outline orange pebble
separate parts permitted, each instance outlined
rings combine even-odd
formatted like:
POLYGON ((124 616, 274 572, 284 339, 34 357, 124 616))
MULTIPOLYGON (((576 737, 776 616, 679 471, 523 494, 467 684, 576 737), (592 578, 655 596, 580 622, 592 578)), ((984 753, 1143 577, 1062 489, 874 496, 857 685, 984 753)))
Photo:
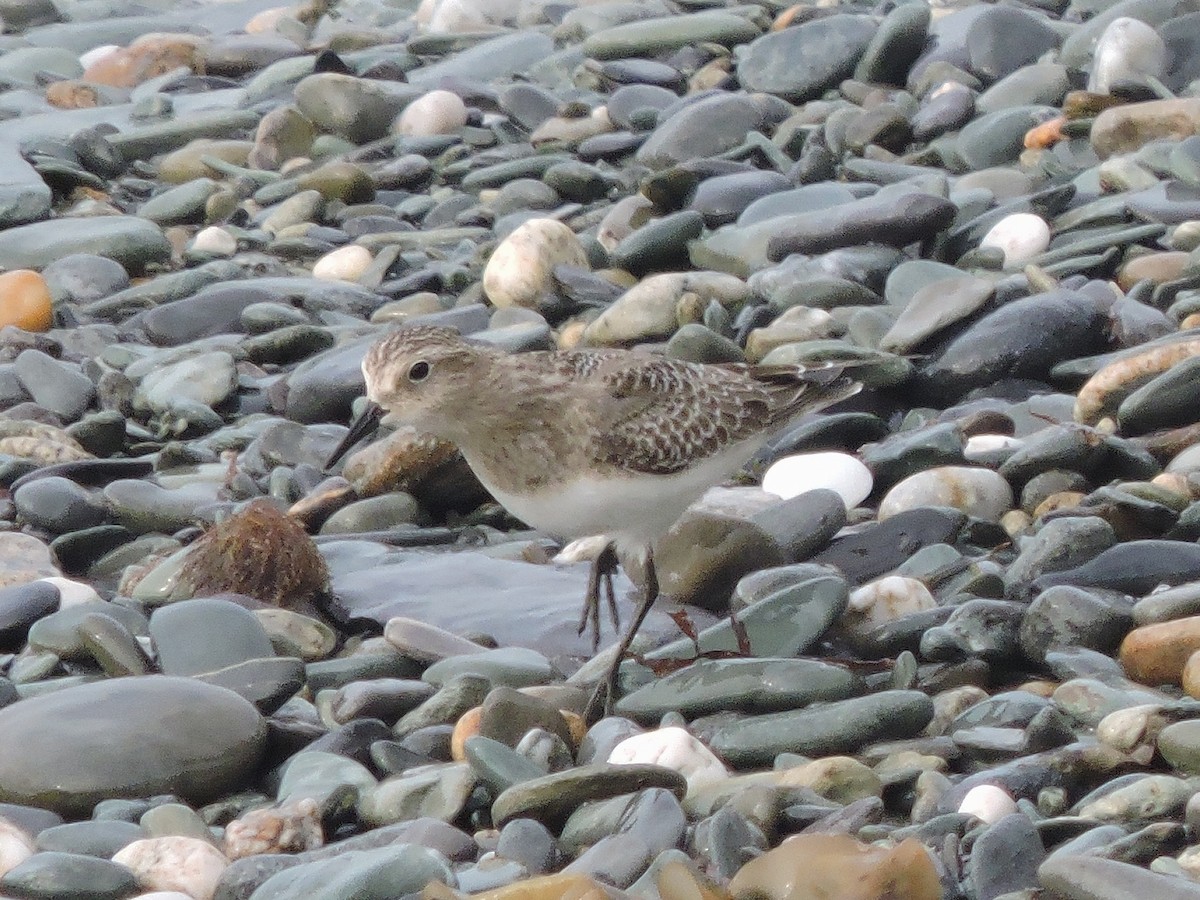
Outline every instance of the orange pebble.
POLYGON ((800 5, 793 5, 782 12, 775 18, 771 26, 771 31, 780 31, 791 26, 804 7, 800 5))
POLYGON ((467 739, 480 733, 480 724, 482 716, 482 707, 474 707, 462 715, 456 722, 451 735, 451 756, 454 761, 462 762, 466 759, 465 748, 465 743, 467 739))
POLYGON ((0 274, 0 326, 12 325, 30 332, 43 332, 49 330, 54 322, 51 296, 45 280, 42 275, 34 271, 21 269, 0 274))
POLYGON ((1024 138, 1024 146, 1028 149, 1048 148, 1064 138, 1063 127, 1066 121, 1065 117, 1060 116, 1043 123, 1028 131, 1024 138))

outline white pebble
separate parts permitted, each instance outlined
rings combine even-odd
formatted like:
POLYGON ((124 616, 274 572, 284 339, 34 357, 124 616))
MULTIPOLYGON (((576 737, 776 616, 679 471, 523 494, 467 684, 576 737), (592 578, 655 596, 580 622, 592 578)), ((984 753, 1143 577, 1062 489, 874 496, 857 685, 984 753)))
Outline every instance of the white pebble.
POLYGON ((60 597, 60 608, 85 604, 103 602, 103 600, 95 589, 89 585, 62 577, 52 576, 40 580, 53 585, 58 589, 60 597))
POLYGON ((25 832, 12 823, 0 817, 0 877, 26 860, 34 853, 33 841, 25 832))
POLYGON ((455 93, 445 90, 434 90, 413 101, 401 113, 394 128, 397 134, 410 136, 415 135, 423 136, 449 134, 456 132, 466 124, 468 115, 467 108, 462 99, 455 93))
POLYGON ((906 510, 927 506, 935 506, 955 508, 981 519, 997 521, 1013 506, 1013 495, 1011 487, 1001 475, 989 469, 963 466, 945 466, 930 469, 917 473, 903 480, 890 489, 879 505, 878 517, 881 521, 906 510))
POLYGON ((909 614, 938 607, 937 601, 923 582, 913 578, 893 575, 885 577, 857 588, 850 594, 848 604, 850 609, 856 611, 871 625, 882 624, 909 614))
POLYGON ((129 900, 194 900, 189 895, 182 892, 174 891, 156 891, 148 893, 140 894, 134 896, 129 900))
POLYGON ((121 46, 109 44, 95 47, 80 55, 79 60, 81 67, 85 70, 97 62, 121 50, 121 46))
POLYGON ((1010 266, 1025 262, 1046 250, 1050 241, 1050 229, 1046 222, 1037 215, 1030 213, 1016 213, 1003 218, 990 229, 980 243, 980 248, 998 248, 1004 252, 1004 265, 1010 266))
POLYGON ((727 778, 729 773, 722 762, 702 743, 683 728, 672 726, 632 736, 622 741, 613 748, 607 761, 611 764, 654 764, 677 771, 687 779, 689 793, 700 785, 727 778))
POLYGON ((1017 805, 1011 796, 1000 787, 990 784, 981 784, 969 790, 962 800, 958 809, 959 813, 971 815, 988 824, 992 824, 1017 811, 1017 805))
POLYGON ((964 458, 971 462, 976 462, 982 459, 988 459, 998 451, 1014 451, 1020 448, 1024 442, 1017 438, 1008 435, 988 434, 970 436, 966 442, 963 451, 964 458))
POLYGON ((535 218, 524 223, 501 241, 488 261, 483 274, 483 286, 488 299, 497 307, 533 307, 551 291, 554 266, 565 265, 586 268, 588 264, 586 254, 580 241, 567 225, 555 219, 535 218))
POLYGON ((1167 47, 1153 26, 1131 17, 1119 17, 1110 21, 1098 39, 1093 54, 1093 62, 1087 90, 1099 93, 1108 93, 1114 84, 1124 81, 1144 84, 1147 76, 1161 79, 1165 70, 1167 58, 1167 47))
POLYGON ((191 251, 225 257, 233 256, 237 250, 237 241, 235 237, 223 228, 216 226, 210 226, 203 229, 195 235, 189 248, 191 251))
POLYGON ((134 872, 140 885, 155 891, 179 891, 196 900, 212 900, 220 875, 229 863, 225 856, 209 842, 198 838, 178 836, 167 836, 138 840, 130 843, 112 857, 112 861, 125 866, 134 872))
POLYGON ((838 493, 848 510, 854 508, 869 496, 873 487, 873 478, 869 469, 855 457, 848 454, 835 452, 817 452, 785 457, 772 464, 764 474, 762 489, 786 499, 823 487, 838 493))
POLYGON ((329 252, 314 263, 312 273, 314 278, 333 281, 337 280, 353 282, 358 280, 372 262, 371 252, 360 245, 352 244, 329 252))

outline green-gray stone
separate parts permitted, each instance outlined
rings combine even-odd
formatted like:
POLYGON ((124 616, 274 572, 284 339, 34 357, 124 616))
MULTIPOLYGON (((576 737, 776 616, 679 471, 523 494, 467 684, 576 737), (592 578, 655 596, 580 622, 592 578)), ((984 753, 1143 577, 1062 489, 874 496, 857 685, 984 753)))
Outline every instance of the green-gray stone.
POLYGON ((493 685, 505 685, 511 687, 522 687, 546 683, 553 677, 553 669, 546 657, 534 650, 520 647, 506 647, 479 653, 450 657, 433 664, 424 673, 423 680, 439 686, 459 675, 468 674, 488 679, 493 685))
POLYGON ((916 691, 884 691, 873 695, 824 704, 804 709, 744 718, 716 727, 707 742, 711 749, 735 766, 762 765, 770 763, 778 753, 791 752, 817 757, 852 752, 877 740, 915 737, 932 719, 934 712, 932 700, 924 693, 916 691))
POLYGON ((358 900, 391 900, 398 897, 418 894, 429 882, 454 883, 454 875, 444 858, 435 851, 413 844, 402 843, 376 849, 346 852, 332 858, 304 864, 279 872, 260 885, 251 896, 251 900, 344 900, 350 896, 358 900))
POLYGON ((676 711, 685 716, 692 717, 727 710, 750 713, 794 709, 817 701, 840 700, 861 692, 864 686, 861 678, 844 668, 817 660, 799 659, 748 659, 706 660, 702 659, 652 682, 621 699, 616 708, 618 713, 643 721, 655 721, 667 712, 676 711))
POLYGON ((660 766, 644 764, 616 765, 597 763, 578 767, 520 783, 503 792, 492 805, 492 820, 498 828, 511 819, 524 817, 536 819, 552 828, 561 823, 582 803, 593 800, 605 799, 654 787, 665 788, 681 799, 686 792, 686 781, 680 773, 660 766))
POLYGON ((137 879, 127 867, 110 861, 80 854, 50 851, 37 853, 8 871, 0 880, 0 890, 7 895, 35 900, 87 900, 130 896, 138 891, 137 879))
POLYGON ((184 678, 152 675, 121 678, 74 686, 18 702, 0 710, 0 800, 49 808, 66 815, 85 816, 99 800, 172 793, 189 802, 201 804, 242 786, 254 775, 266 747, 266 722, 252 705, 233 692, 184 678))
POLYGON ((172 249, 158 226, 143 218, 132 216, 100 216, 96 217, 66 217, 23 225, 0 232, 0 266, 6 269, 32 268, 40 269, 68 254, 88 253, 106 257, 119 263, 132 273, 141 272, 148 264, 168 262, 172 249))

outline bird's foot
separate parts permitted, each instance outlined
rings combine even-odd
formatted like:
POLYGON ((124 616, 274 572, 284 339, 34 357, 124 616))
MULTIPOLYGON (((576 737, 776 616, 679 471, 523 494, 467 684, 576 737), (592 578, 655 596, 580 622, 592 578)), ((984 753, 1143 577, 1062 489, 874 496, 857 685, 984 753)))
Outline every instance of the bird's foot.
POLYGON ((620 667, 634 639, 660 592, 652 556, 647 556, 646 583, 636 611, 628 629, 622 637, 603 679, 597 686, 586 705, 583 716, 585 723, 591 724, 599 719, 612 713, 617 697, 620 667))
POLYGON ((598 649, 600 641, 600 592, 602 583, 614 630, 619 629, 619 615, 616 602, 613 578, 618 566, 618 560, 614 545, 610 542, 604 546, 593 562, 579 622, 577 633, 583 636, 590 623, 593 633, 593 653, 598 649))

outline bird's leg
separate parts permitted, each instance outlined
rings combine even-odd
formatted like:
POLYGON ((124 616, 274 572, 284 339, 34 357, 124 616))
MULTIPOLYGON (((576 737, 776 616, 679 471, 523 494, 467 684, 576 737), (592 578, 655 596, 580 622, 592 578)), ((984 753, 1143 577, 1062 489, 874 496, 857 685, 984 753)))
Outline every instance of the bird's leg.
POLYGON ((627 630, 620 640, 604 679, 597 687, 590 699, 584 712, 584 720, 589 723, 593 721, 601 711, 606 715, 610 713, 617 691, 617 680, 620 666, 634 639, 660 592, 652 551, 647 554, 645 571, 646 575, 644 589, 634 616, 627 630))
POLYGON ((589 580, 577 633, 582 635, 590 623, 593 629, 593 653, 600 645, 600 590, 603 583, 607 603, 615 631, 619 626, 619 614, 617 608, 613 581, 613 577, 618 567, 618 561, 614 544, 609 541, 593 561, 589 576, 589 580))

